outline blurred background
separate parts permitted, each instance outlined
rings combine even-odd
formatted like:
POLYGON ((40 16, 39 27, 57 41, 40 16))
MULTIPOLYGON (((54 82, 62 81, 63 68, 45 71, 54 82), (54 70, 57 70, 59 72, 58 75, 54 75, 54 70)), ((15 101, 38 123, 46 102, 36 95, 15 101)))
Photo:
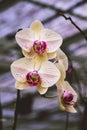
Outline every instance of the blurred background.
MULTIPOLYGON (((19 102, 18 112, 18 116, 17 129, 15 130, 87 130, 87 42, 82 35, 69 20, 65 20, 65 18, 61 16, 57 16, 59 12, 63 12, 68 18, 70 16, 73 20, 83 31, 87 35, 87 0, 13 0, 15 1, 9 0, 0 0, 0 130, 12 130, 13 121, 16 98, 16 90, 14 85, 15 81, 10 72, 10 65, 13 61, 22 57, 21 50, 17 44, 15 40, 15 34, 18 30, 22 28, 29 27, 32 22, 37 19, 41 20, 45 27, 49 28, 58 33, 62 36, 64 40, 61 48, 64 49, 63 50, 69 58, 70 68, 72 72, 68 71, 67 76, 67 80, 71 83, 73 88, 75 89, 78 94, 78 101, 75 107, 78 112, 75 114, 68 114, 68 129, 65 128, 66 124, 67 113, 59 109, 57 96, 56 98, 48 99, 40 96, 37 92, 35 88, 32 88, 28 90, 21 91, 21 98, 19 102)), ((56 95, 56 87, 49 89, 48 95, 56 95)))

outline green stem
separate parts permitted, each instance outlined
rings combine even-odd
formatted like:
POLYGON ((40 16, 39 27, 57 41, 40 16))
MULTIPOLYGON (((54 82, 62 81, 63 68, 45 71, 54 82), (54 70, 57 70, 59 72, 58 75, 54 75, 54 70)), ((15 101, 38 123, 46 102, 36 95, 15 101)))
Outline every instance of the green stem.
POLYGON ((17 123, 18 113, 18 106, 20 98, 20 90, 17 90, 17 96, 15 109, 14 115, 14 119, 13 126, 12 130, 16 130, 17 123))
POLYGON ((57 95, 50 96, 48 95, 42 95, 43 97, 48 98, 54 98, 59 96, 57 95))

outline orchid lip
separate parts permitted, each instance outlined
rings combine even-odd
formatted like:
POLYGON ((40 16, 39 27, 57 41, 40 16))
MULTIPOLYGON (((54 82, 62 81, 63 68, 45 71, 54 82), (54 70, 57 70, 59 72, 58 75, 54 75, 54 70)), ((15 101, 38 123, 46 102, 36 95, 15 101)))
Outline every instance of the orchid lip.
POLYGON ((45 52, 46 48, 46 43, 47 42, 43 41, 36 40, 35 42, 34 40, 33 48, 35 53, 39 54, 43 54, 45 52))
POLYGON ((68 105, 74 105, 75 103, 73 100, 74 96, 71 92, 64 90, 64 92, 62 98, 63 104, 68 105))
POLYGON ((38 86, 40 84, 41 80, 40 76, 39 75, 37 70, 33 70, 35 71, 29 72, 27 73, 26 77, 27 81, 30 86, 38 86))

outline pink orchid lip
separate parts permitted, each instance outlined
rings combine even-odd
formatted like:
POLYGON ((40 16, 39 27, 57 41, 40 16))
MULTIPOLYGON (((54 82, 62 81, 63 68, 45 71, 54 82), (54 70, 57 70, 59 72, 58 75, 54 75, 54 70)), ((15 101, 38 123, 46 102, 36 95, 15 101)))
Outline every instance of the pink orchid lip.
POLYGON ((36 86, 40 84, 41 80, 41 79, 39 75, 37 70, 34 70, 34 71, 27 73, 26 77, 27 81, 30 86, 36 86))
POLYGON ((74 95, 72 93, 65 90, 64 89, 63 97, 62 95, 62 100, 65 105, 74 105, 76 103, 73 101, 74 95))
POLYGON ((36 40, 35 42, 34 40, 33 48, 35 53, 39 54, 43 54, 45 52, 46 48, 46 43, 47 42, 43 41, 36 40))

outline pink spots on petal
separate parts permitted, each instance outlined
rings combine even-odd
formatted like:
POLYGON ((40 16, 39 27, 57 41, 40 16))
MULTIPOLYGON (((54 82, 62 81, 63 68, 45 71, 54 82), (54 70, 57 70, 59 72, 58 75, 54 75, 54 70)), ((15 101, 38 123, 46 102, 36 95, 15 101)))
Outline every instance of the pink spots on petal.
POLYGON ((43 41, 36 40, 35 42, 34 40, 33 48, 35 53, 39 54, 43 54, 45 52, 46 48, 46 43, 47 42, 43 41))

